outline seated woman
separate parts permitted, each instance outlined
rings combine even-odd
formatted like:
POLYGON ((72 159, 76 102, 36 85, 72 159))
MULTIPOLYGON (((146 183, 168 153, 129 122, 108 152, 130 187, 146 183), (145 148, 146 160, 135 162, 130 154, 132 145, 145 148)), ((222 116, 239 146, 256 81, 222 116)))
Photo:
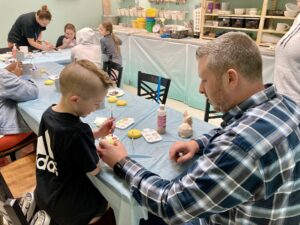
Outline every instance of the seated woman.
POLYGON ((3 151, 16 145, 24 140, 32 134, 32 132, 17 110, 17 103, 20 102, 36 99, 38 96, 38 87, 30 80, 26 80, 19 77, 23 74, 22 64, 16 62, 9 65, 4 69, 0 69, 0 136, 1 134, 0 143, 0 151, 3 151))
POLYGON ((75 33, 76 35, 76 30, 74 25, 70 23, 67 23, 64 28, 64 35, 61 35, 58 39, 56 43, 56 48, 59 49, 71 48, 75 46, 76 44, 76 40, 75 33))
POLYGON ((86 59, 94 63, 98 68, 102 68, 102 59, 101 55, 102 55, 101 51, 100 42, 98 37, 96 33, 92 28, 86 27, 76 32, 76 41, 77 45, 71 49, 71 61, 86 59))

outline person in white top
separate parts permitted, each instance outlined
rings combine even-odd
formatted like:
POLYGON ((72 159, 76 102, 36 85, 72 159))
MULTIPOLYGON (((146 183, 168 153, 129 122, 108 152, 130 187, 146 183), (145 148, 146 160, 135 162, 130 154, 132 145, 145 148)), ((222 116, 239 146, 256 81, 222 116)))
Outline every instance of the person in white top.
POLYGON ((88 60, 94 63, 97 67, 102 69, 102 59, 101 55, 102 55, 100 44, 100 43, 97 32, 95 32, 92 28, 86 27, 76 32, 76 43, 77 45, 72 48, 71 51, 71 61, 73 62, 76 60, 84 60, 82 59, 88 60))
MULTIPOLYGON (((285 95, 289 97, 293 100, 300 106, 300 55, 299 51, 300 45, 300 14, 299 14, 295 19, 293 24, 289 31, 287 32, 277 44, 275 51, 275 66, 274 83, 279 93, 285 95)), ((297 6, 300 11, 300 0, 297 0, 297 6)))

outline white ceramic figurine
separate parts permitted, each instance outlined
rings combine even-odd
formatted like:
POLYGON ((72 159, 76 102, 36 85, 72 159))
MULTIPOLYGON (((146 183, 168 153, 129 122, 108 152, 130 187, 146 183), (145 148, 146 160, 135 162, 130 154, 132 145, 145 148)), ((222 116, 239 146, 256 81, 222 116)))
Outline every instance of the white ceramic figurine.
POLYGON ((191 137, 193 135, 192 122, 192 117, 189 115, 187 111, 185 111, 183 115, 184 115, 183 122, 178 128, 178 133, 180 137, 187 138, 191 137))

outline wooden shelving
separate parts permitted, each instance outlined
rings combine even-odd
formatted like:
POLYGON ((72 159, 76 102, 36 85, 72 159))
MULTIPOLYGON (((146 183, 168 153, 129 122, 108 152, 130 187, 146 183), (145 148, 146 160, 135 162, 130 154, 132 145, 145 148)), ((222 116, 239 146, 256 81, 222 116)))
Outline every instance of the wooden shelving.
POLYGON ((269 29, 265 29, 261 31, 264 33, 268 33, 279 34, 285 34, 286 32, 287 31, 281 32, 275 30, 269 29))
MULTIPOLYGON (((275 10, 277 2, 274 0, 261 0, 261 5, 259 5, 255 8, 258 8, 259 15, 250 15, 244 14, 240 15, 229 13, 229 14, 207 13, 207 0, 202 0, 201 19, 201 26, 200 39, 214 39, 212 34, 219 30, 236 30, 246 32, 255 32, 256 36, 255 42, 259 45, 264 44, 262 41, 262 37, 264 33, 267 33, 279 35, 283 35, 288 31, 280 32, 273 29, 265 29, 266 18, 272 25, 273 20, 277 22, 283 21, 281 22, 287 21, 290 25, 289 21, 293 21, 296 17, 276 16, 266 15, 268 9, 275 10), (242 18, 247 21, 251 18, 255 19, 259 19, 259 25, 257 29, 251 28, 238 27, 216 26, 216 24, 212 25, 207 24, 207 21, 210 20, 217 21, 221 17, 229 17, 230 19, 235 18, 242 18), (208 32, 211 34, 208 36, 208 32)), ((232 9, 235 7, 232 5, 232 9)), ((215 4, 216 0, 214 0, 215 4)))
POLYGON ((230 27, 220 26, 216 26, 204 25, 204 28, 212 28, 219 29, 232 30, 247 31, 259 32, 258 31, 258 29, 243 28, 235 27, 230 27))
POLYGON ((266 15, 265 18, 275 19, 286 20, 293 20, 296 18, 294 17, 279 16, 272 16, 266 15))
POLYGON ((262 16, 258 15, 253 15, 237 14, 223 14, 209 13, 205 13, 205 16, 210 16, 221 17, 219 16, 224 17, 242 17, 249 18, 247 17, 252 18, 259 18, 262 16))

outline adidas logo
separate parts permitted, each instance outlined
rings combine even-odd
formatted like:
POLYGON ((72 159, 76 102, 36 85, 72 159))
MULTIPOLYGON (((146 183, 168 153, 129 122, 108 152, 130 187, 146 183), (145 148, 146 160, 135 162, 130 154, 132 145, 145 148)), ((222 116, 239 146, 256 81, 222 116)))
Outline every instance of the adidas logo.
POLYGON ((57 176, 58 174, 55 160, 53 154, 53 152, 50 145, 50 139, 48 129, 45 133, 44 137, 42 136, 38 137, 36 163, 37 169, 47 171, 51 173, 53 173, 57 176), (45 143, 44 141, 45 139, 45 143))

